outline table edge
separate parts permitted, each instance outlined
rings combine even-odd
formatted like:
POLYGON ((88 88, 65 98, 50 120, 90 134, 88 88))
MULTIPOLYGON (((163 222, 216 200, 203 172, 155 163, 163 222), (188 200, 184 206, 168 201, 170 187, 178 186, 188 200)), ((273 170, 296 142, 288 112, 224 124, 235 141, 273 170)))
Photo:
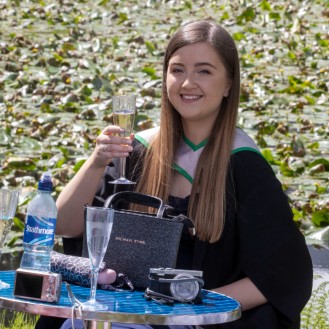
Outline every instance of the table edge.
MULTIPOLYGON (((152 325, 203 325, 224 323, 234 321, 241 317, 241 308, 239 307, 231 311, 223 313, 201 314, 187 315, 163 315, 128 313, 113 312, 109 311, 103 312, 95 312, 86 310, 82 310, 81 314, 76 311, 76 317, 85 320, 92 320, 106 322, 115 322, 128 323, 143 324, 147 323, 152 325)), ((20 312, 24 312, 37 315, 51 316, 63 318, 72 318, 72 308, 70 307, 59 306, 56 304, 37 304, 30 301, 17 299, 13 300, 5 297, 0 297, 0 308, 4 308, 20 312)))

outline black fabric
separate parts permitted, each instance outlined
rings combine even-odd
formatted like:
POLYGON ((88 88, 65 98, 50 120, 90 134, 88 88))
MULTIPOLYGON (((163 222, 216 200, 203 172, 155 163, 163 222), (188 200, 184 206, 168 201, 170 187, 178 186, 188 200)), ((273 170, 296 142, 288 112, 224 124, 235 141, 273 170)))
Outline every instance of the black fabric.
POLYGON ((63 238, 65 237, 62 238, 63 244, 63 250, 64 254, 74 256, 82 256, 82 250, 83 244, 82 246, 83 239, 82 237, 70 238, 63 238))
MULTIPOLYGON (((208 327, 230 329, 242 329, 256 328, 277 329, 281 328, 292 329, 300 328, 299 314, 311 295, 313 274, 311 259, 304 238, 293 221, 292 213, 280 183, 276 178, 270 165, 257 152, 247 151, 242 151, 232 154, 228 176, 225 226, 221 239, 217 242, 212 244, 195 239, 194 241, 181 241, 177 264, 177 268, 196 269, 204 271, 205 289, 213 289, 236 281, 248 276, 268 300, 267 304, 243 312, 241 319, 233 322, 208 327)), ((106 168, 99 191, 95 197, 93 205, 102 205, 107 197, 113 193, 113 185, 106 182, 117 177, 117 167, 114 163, 106 168)), ((143 152, 143 146, 135 141, 134 151, 128 161, 128 177, 137 182, 141 171, 143 152)), ((187 210, 189 198, 183 199, 170 197, 170 204, 180 210, 187 210)))
MULTIPOLYGON (((176 265, 176 269, 192 269, 193 260, 193 256, 194 240, 190 234, 184 234, 184 230, 182 236, 180 243, 179 248, 176 265)), ((185 198, 178 198, 170 196, 169 199, 169 204, 174 210, 172 214, 175 215, 183 214, 187 216, 189 197, 185 198)))
POLYGON ((205 289, 211 289, 234 282, 244 277, 248 276, 270 302, 267 304, 243 313, 242 319, 228 324, 223 328, 299 328, 299 315, 311 294, 313 273, 311 260, 304 238, 293 221, 292 214, 286 197, 270 166, 261 156, 254 152, 242 151, 232 156, 227 195, 227 204, 224 233, 219 241, 213 244, 196 241, 194 247, 194 261, 193 268, 204 270, 205 289), (269 319, 273 319, 270 326, 269 319))
POLYGON ((35 329, 59 329, 66 320, 66 318, 62 318, 47 316, 40 316, 35 326, 35 329))

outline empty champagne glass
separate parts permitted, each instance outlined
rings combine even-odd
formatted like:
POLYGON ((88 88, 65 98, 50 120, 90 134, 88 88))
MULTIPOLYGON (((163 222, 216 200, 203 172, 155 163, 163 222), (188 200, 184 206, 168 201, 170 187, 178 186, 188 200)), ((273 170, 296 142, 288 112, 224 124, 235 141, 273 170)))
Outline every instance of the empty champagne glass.
MULTIPOLYGON (((128 95, 123 96, 113 96, 112 101, 112 108, 113 120, 114 124, 125 130, 122 134, 125 137, 129 137, 132 132, 133 128, 134 121, 136 108, 136 96, 128 95)), ((136 183, 129 180, 125 177, 126 161, 125 157, 120 159, 119 178, 113 181, 108 182, 110 183, 115 184, 134 184, 136 183)))
POLYGON ((91 284, 90 297, 89 301, 83 304, 83 308, 94 310, 106 309, 106 306, 96 302, 96 292, 99 269, 104 257, 107 248, 111 233, 113 224, 114 210, 110 208, 93 207, 86 206, 85 210, 86 230, 86 235, 89 258, 91 262, 91 284))
MULTIPOLYGON (((4 189, 0 189, 0 258, 1 256, 2 250, 4 246, 7 235, 10 231, 13 220, 16 210, 18 202, 18 198, 19 194, 18 191, 12 191, 4 189)), ((8 288, 10 285, 0 280, 0 289, 8 288)))

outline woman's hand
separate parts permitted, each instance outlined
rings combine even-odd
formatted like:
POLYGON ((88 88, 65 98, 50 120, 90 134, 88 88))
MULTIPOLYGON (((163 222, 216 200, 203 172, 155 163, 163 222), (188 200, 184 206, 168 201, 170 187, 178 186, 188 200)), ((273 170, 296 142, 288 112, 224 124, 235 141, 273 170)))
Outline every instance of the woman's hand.
POLYGON ((100 284, 105 285, 113 283, 115 281, 117 276, 115 271, 110 269, 105 269, 99 273, 97 283, 100 284))
POLYGON ((103 168, 108 165, 112 158, 117 158, 128 157, 129 153, 133 150, 132 143, 135 134, 131 134, 130 137, 121 137, 118 135, 124 131, 124 130, 117 126, 110 125, 106 127, 96 139, 96 147, 91 157, 92 157, 94 166, 103 168))

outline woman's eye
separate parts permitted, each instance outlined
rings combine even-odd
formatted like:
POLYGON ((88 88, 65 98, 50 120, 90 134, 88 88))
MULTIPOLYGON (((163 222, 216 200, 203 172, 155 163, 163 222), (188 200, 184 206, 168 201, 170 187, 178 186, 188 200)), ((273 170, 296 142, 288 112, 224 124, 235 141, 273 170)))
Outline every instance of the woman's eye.
POLYGON ((173 68, 172 71, 174 73, 179 73, 183 72, 183 70, 179 68, 173 68))
POLYGON ((205 69, 204 70, 200 70, 199 73, 204 74, 210 74, 210 71, 205 69))

